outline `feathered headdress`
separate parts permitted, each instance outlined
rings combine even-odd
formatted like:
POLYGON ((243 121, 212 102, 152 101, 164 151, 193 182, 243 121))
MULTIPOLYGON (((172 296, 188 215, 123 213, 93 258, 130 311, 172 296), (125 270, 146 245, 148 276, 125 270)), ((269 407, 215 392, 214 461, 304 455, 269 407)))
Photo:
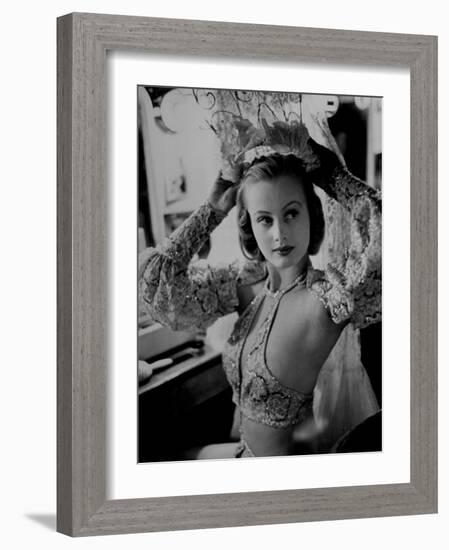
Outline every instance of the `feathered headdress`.
POLYGON ((266 119, 262 119, 262 128, 256 128, 249 120, 236 118, 234 124, 238 134, 238 146, 225 140, 221 142, 221 151, 223 163, 222 170, 222 177, 234 181, 238 181, 245 170, 258 159, 276 154, 287 155, 293 155, 302 161, 307 170, 312 170, 318 167, 319 162, 309 143, 309 133, 304 123, 296 121, 289 122, 279 121, 274 121, 272 125, 267 124, 266 119))
MULTIPOLYGON (((302 101, 300 94, 257 92, 244 92, 224 90, 196 90, 194 94, 198 104, 212 113, 208 122, 209 126, 219 138, 222 163, 222 178, 238 183, 248 167, 258 159, 276 154, 293 155, 300 159, 307 171, 312 171, 319 167, 319 160, 311 146, 309 130, 303 120, 302 101)), ((338 155, 339 151, 331 134, 324 116, 319 118, 316 112, 309 111, 308 124, 312 125, 324 142, 338 155)))

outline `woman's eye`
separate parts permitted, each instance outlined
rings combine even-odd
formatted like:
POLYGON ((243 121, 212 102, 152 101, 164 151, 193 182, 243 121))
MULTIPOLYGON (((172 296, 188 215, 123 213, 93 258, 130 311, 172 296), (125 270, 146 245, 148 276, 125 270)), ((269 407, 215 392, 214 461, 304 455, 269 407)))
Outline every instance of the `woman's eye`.
POLYGON ((299 213, 297 210, 288 210, 285 215, 286 219, 293 219, 297 217, 299 213))
POLYGON ((256 219, 257 223, 259 223, 263 225, 270 225, 271 223, 271 218, 265 216, 261 216, 256 219))

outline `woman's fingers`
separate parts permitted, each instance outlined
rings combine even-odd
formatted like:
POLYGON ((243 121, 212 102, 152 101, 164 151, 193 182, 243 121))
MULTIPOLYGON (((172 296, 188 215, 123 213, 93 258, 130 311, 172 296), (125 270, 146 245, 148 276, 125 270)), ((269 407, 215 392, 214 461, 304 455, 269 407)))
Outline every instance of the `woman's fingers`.
POLYGON ((235 185, 228 189, 227 189, 223 196, 223 198, 226 203, 226 209, 229 210, 235 205, 236 201, 236 197, 238 189, 238 185, 235 185))
POLYGON ((213 207, 224 212, 228 212, 234 205, 238 186, 229 180, 222 178, 221 175, 215 181, 210 194, 209 200, 213 207))
POLYGON ((333 169, 339 162, 337 155, 332 151, 328 148, 316 142, 313 138, 309 137, 308 139, 308 143, 311 148, 313 152, 317 157, 320 163, 320 169, 326 172, 331 172, 333 169))
POLYGON ((224 191, 229 188, 231 188, 234 184, 232 181, 224 179, 220 175, 218 179, 217 178, 217 183, 223 190, 224 191))

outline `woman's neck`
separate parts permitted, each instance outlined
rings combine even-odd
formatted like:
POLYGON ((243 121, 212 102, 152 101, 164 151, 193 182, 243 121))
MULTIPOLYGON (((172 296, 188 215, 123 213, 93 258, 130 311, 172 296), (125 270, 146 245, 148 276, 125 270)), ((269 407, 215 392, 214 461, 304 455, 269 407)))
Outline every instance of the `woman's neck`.
POLYGON ((269 285, 269 289, 273 292, 284 289, 289 286, 298 276, 306 271, 309 261, 308 255, 305 255, 297 265, 283 269, 279 269, 272 265, 271 263, 267 262, 267 266, 269 285))

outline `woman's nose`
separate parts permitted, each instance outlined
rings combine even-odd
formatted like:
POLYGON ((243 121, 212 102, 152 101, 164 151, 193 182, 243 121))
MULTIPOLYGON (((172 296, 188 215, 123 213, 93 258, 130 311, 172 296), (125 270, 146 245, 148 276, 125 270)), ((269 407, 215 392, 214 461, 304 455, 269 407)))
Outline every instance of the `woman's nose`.
POLYGON ((281 223, 275 223, 273 226, 274 235, 274 240, 279 243, 284 241, 286 237, 285 226, 281 223))

